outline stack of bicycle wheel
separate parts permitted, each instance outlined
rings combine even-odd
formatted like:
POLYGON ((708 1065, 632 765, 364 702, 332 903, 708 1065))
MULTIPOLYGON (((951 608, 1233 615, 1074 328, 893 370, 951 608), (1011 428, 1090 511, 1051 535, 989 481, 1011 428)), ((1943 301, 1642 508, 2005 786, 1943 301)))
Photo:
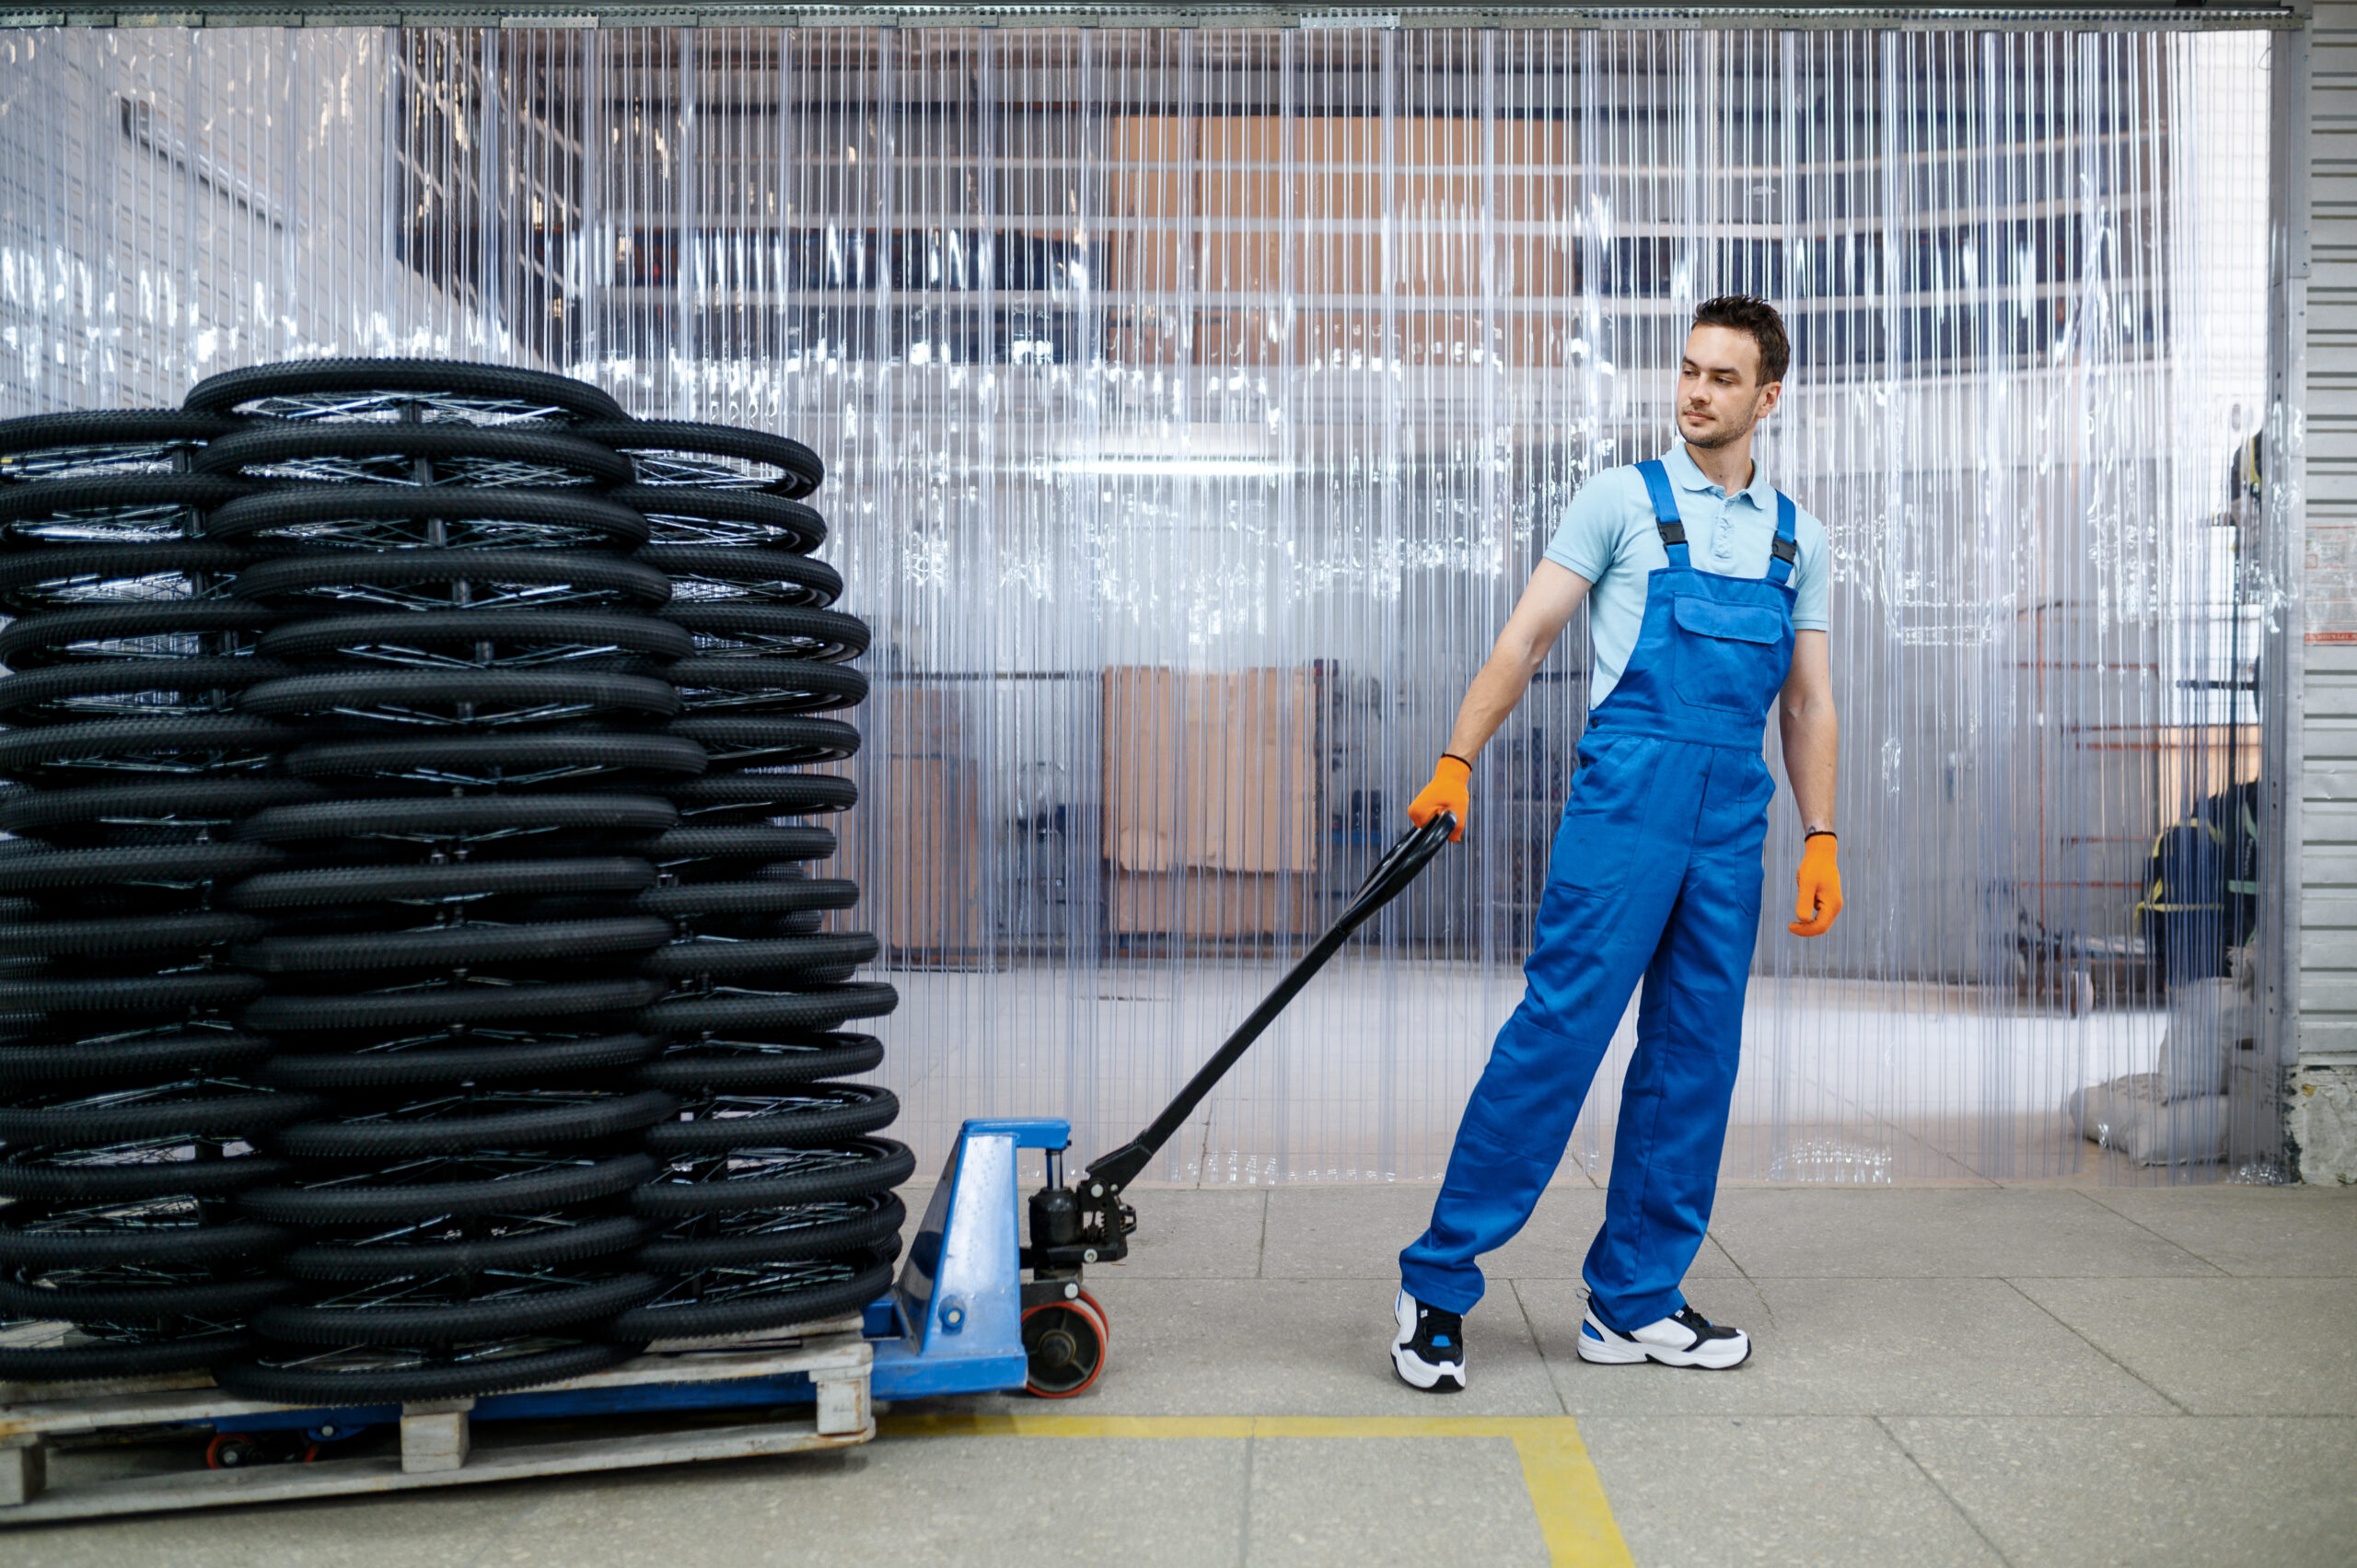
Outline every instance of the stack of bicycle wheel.
POLYGON ((247 1217, 288 1232, 284 1296, 254 1313, 255 1351, 215 1370, 223 1384, 253 1397, 328 1403, 482 1394, 592 1370, 631 1353, 603 1325, 660 1287, 629 1256, 648 1227, 627 1214, 627 1194, 654 1169, 636 1140, 677 1103, 620 1076, 658 1047, 633 1019, 663 988, 632 971, 673 929, 631 903, 658 875, 644 847, 677 819, 651 784, 702 771, 700 748, 662 729, 679 703, 662 667, 687 650, 680 633, 651 616, 669 597, 660 572, 633 561, 645 520, 603 495, 630 476, 627 463, 571 428, 620 412, 602 393, 554 376, 419 361, 325 361, 234 371, 196 387, 189 408, 248 422, 199 453, 194 466, 247 490, 204 517, 207 540, 244 558, 235 591, 269 616, 238 712, 278 732, 273 772, 307 794, 243 816, 232 836, 273 863, 226 891, 228 908, 261 925, 230 950, 258 991, 239 1020, 273 1046, 263 1078, 318 1105, 264 1140, 287 1173, 239 1194, 247 1217))
POLYGON ((674 923, 678 934, 640 965, 669 988, 639 1019, 664 1051, 633 1071, 633 1083, 680 1098, 681 1113, 647 1130, 644 1145, 664 1168, 633 1194, 633 1210, 657 1229, 636 1258, 665 1281, 659 1294, 614 1320, 618 1336, 678 1342, 763 1333, 856 1310, 886 1292, 904 1213, 892 1190, 911 1174, 909 1150, 876 1134, 898 1114, 888 1089, 838 1081, 877 1066, 881 1043, 842 1026, 892 1011, 893 989, 851 978, 878 949, 872 935, 823 931, 829 913, 852 909, 857 890, 850 881, 807 875, 837 847, 831 830, 782 820, 841 811, 856 798, 849 779, 807 770, 852 756, 860 738, 849 725, 821 715, 859 703, 867 682, 845 663, 866 647, 865 625, 829 608, 842 589, 838 575, 809 554, 827 535, 821 517, 804 502, 822 478, 816 455, 789 440, 723 426, 649 422, 584 428, 633 462, 635 484, 612 495, 648 519, 652 538, 636 558, 666 575, 673 598, 658 614, 694 645, 668 672, 682 705, 668 732, 695 740, 708 761, 702 776, 664 785, 681 822, 649 847, 662 877, 636 904, 674 923))
POLYGON ((0 632, 0 1378, 41 1382, 125 1377, 210 1367, 250 1348, 247 1318, 286 1290, 270 1266, 285 1234, 238 1213, 237 1195, 285 1171, 254 1147, 272 1129, 319 1111, 318 1099, 269 1087, 256 1074, 271 1047, 237 1020, 262 983, 229 962, 230 948, 265 929, 221 897, 230 882, 279 863, 279 851, 232 838, 231 827, 250 812, 308 796, 312 786, 272 775, 280 726, 238 711, 238 693, 277 671, 253 651, 271 614, 227 591, 249 555, 203 537, 205 516, 244 493, 242 482, 190 471, 209 443, 237 432, 236 420, 170 411, 43 415, 0 424, 0 606, 14 621, 0 632))

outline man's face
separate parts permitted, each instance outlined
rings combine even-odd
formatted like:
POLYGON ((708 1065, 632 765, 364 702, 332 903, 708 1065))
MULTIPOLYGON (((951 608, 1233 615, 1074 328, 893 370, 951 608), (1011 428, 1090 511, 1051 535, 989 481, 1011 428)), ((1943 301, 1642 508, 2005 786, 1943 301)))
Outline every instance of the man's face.
POLYGON ((1692 446, 1707 450, 1724 447, 1743 438, 1762 416, 1773 410, 1781 392, 1781 383, 1759 384, 1760 358, 1758 343, 1748 332, 1721 326, 1699 325, 1692 329, 1686 344, 1677 389, 1677 420, 1681 436, 1692 446))

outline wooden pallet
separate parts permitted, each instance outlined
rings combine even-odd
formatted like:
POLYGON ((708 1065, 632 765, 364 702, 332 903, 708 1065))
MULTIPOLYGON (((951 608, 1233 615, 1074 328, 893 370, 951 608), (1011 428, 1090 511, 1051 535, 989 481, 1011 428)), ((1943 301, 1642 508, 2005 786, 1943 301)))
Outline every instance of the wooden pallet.
POLYGON ((26 1401, 0 1404, 0 1526, 102 1516, 422 1488, 853 1446, 876 1435, 868 1389, 872 1347, 854 1330, 805 1334, 796 1342, 726 1346, 678 1354, 658 1349, 612 1368, 535 1388, 533 1395, 807 1375, 817 1396, 809 1417, 722 1425, 682 1420, 673 1429, 563 1436, 545 1441, 473 1445, 470 1399, 404 1404, 400 1418, 400 1453, 228 1469, 192 1469, 52 1488, 48 1484, 48 1446, 59 1438, 194 1423, 233 1431, 239 1417, 311 1407, 239 1400, 211 1385, 202 1375, 101 1386, 52 1386, 56 1395, 17 1385, 6 1391, 26 1401))

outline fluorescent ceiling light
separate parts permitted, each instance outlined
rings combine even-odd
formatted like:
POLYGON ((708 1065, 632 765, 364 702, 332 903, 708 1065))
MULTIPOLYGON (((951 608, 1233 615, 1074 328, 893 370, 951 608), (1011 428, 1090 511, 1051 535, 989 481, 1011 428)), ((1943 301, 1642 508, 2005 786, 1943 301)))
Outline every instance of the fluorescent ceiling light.
POLYGON ((1261 457, 1174 454, 1170 455, 1109 455, 1063 459, 1056 466, 1060 473, 1096 477, 1180 478, 1262 478, 1285 476, 1293 472, 1293 464, 1261 457))

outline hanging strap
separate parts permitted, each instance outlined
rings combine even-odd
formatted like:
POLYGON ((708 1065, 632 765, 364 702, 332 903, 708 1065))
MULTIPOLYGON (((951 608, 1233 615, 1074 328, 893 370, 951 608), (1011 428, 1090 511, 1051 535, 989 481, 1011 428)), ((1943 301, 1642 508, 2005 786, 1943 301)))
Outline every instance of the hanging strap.
POLYGON ((1769 564, 1768 580, 1779 586, 1786 586, 1797 559, 1796 527, 1796 507, 1792 499, 1779 491, 1776 494, 1776 535, 1771 543, 1771 559, 1769 564))
POLYGON ((1681 570, 1690 569, 1686 535, 1665 465, 1658 459, 1649 459, 1636 465, 1651 497, 1659 534, 1672 566, 1681 570))

